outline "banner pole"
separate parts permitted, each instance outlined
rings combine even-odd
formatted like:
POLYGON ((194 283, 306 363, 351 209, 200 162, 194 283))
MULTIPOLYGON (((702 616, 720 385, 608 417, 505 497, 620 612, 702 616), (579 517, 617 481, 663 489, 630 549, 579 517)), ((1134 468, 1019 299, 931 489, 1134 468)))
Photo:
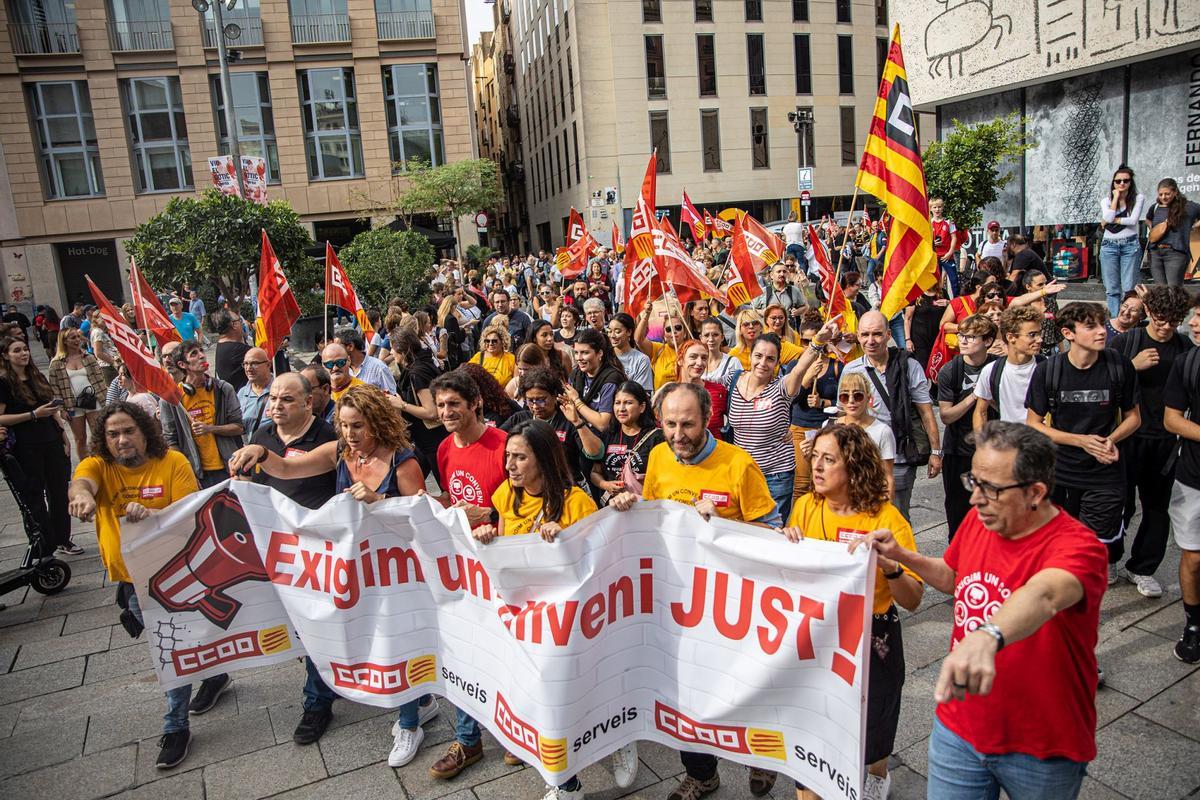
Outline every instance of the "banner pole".
POLYGON ((856 183, 853 195, 846 226, 843 235, 841 246, 839 248, 839 257, 833 283, 834 287, 826 301, 825 317, 828 319, 832 306, 833 293, 836 289, 840 280, 845 249, 846 244, 853 216, 853 212, 856 206, 859 189, 856 183))

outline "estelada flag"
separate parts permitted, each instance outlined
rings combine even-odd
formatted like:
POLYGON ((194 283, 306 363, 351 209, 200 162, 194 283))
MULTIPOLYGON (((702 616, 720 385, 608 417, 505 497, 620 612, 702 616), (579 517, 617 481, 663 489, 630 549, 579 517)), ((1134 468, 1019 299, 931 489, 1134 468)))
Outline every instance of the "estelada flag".
POLYGON ((130 328, 122 315, 88 276, 87 283, 95 303, 105 323, 107 332, 134 381, 146 390, 164 400, 178 405, 182 398, 178 386, 164 367, 158 362, 137 333, 130 328))
POLYGON ((159 347, 168 342, 181 342, 182 338, 152 289, 131 256, 129 273, 130 293, 135 315, 135 321, 138 327, 153 334, 159 347))
POLYGON ((750 303, 753 299, 763 293, 762 288, 755 276, 755 260, 747 248, 741 221, 735 221, 730 250, 723 278, 723 289, 727 295, 729 308, 734 309, 750 303))
POLYGON ((284 337, 289 336, 292 327, 300 315, 300 309, 279 261, 275 254, 264 229, 262 233, 262 247, 260 259, 258 302, 259 317, 256 321, 256 346, 263 348, 272 358, 278 350, 284 337))
POLYGON ((728 301, 726 295, 709 280, 701 265, 694 261, 680 241, 669 220, 664 217, 660 222, 654 235, 656 265, 661 279, 664 283, 673 286, 680 302, 688 302, 704 296, 714 298, 725 305, 728 301))
POLYGON ((337 257, 330 243, 327 240, 326 255, 325 304, 339 307, 354 315, 366 341, 370 342, 375 332, 349 278, 337 257))
POLYGON ((746 246, 749 251, 762 266, 756 265, 756 270, 768 268, 781 259, 784 253, 784 243, 748 213, 735 218, 735 231, 736 223, 740 222, 746 246))
POLYGON ((625 244, 621 236, 620 228, 619 227, 615 220, 612 222, 612 235, 611 240, 614 251, 619 255, 623 255, 625 251, 625 244))
POLYGON ((873 195, 885 204, 892 219, 889 232, 882 286, 883 297, 880 310, 888 319, 936 282, 936 258, 933 252, 926 183, 902 52, 898 23, 894 29, 861 163, 856 178, 856 187, 873 195))
POLYGON ((686 226, 690 228, 694 242, 699 244, 704 242, 707 234, 707 225, 705 219, 698 211, 692 203, 685 190, 682 195, 681 216, 681 227, 686 226))

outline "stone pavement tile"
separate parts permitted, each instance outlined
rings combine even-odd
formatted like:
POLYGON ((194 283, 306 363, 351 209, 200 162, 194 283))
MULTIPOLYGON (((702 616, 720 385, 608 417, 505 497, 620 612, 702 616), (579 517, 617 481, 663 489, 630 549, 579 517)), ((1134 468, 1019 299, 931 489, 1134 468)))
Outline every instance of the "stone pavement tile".
POLYGON ((1173 592, 1164 586, 1164 596, 1156 599, 1145 598, 1137 592, 1135 587, 1122 579, 1115 585, 1107 589, 1101 607, 1101 623, 1099 633, 1099 641, 1104 642, 1175 602, 1180 598, 1178 587, 1173 592))
POLYGON ((256 800, 327 778, 319 749, 311 747, 300 747, 289 743, 258 751, 210 765, 204 769, 205 800, 256 800))
POLYGON ((4 595, 0 600, 8 606, 0 611, 0 630, 40 619, 49 619, 54 613, 43 613, 46 597, 28 588, 4 595))
POLYGON ((1148 700, 1199 667, 1182 663, 1173 657, 1170 642, 1136 628, 1131 628, 1098 644, 1097 654, 1109 686, 1142 701, 1148 700))
POLYGON ((90 588, 77 590, 73 580, 70 586, 59 594, 48 597, 40 613, 41 617, 46 617, 107 606, 115 608, 115 589, 111 587, 90 588))
POLYGON ((269 669, 252 673, 240 671, 233 674, 233 690, 240 714, 255 708, 263 708, 284 703, 300 695, 305 682, 305 671, 302 661, 290 660, 285 663, 274 665, 269 669))
MULTIPOLYGON (((394 770, 388 768, 384 765, 374 765, 320 781, 278 795, 276 800, 331 800, 331 798, 353 798, 353 800, 396 800, 404 795, 394 770)), ((469 789, 463 793, 464 800, 475 800, 469 789)))
POLYGON ((107 650, 109 646, 110 632, 107 628, 83 632, 30 643, 22 646, 13 670, 21 670, 53 663, 77 656, 82 656, 107 650))
POLYGON ((683 772, 679 752, 660 743, 649 741, 640 741, 638 745, 641 764, 640 772, 648 768, 658 779, 665 779, 675 777, 683 772))
POLYGON ((1129 797, 1146 798, 1180 798, 1200 786, 1200 742, 1189 739, 1135 714, 1128 714, 1097 733, 1097 758, 1089 767, 1090 774, 1098 781, 1129 797))
POLYGON ((103 561, 99 555, 85 555, 77 557, 69 557, 69 562, 72 573, 72 586, 77 576, 91 575, 97 573, 106 574, 106 568, 103 561))
POLYGON ((896 755, 903 764, 917 774, 926 777, 928 770, 928 736, 902 750, 897 751, 896 755))
POLYGON ((20 645, 10 644, 0 641, 0 674, 12 671, 20 648, 20 645))
POLYGON ((901 621, 904 622, 908 615, 920 613, 940 605, 950 605, 950 600, 948 596, 930 587, 926 587, 919 605, 915 612, 909 612, 905 610, 900 611, 901 617, 901 621))
MULTIPOLYGON (((245 714, 230 716, 215 720, 210 724, 200 724, 208 715, 195 719, 192 725, 193 738, 188 758, 170 774, 194 770, 273 746, 273 742, 266 710, 262 709, 245 714)), ((157 737, 143 740, 138 743, 136 778, 138 785, 155 781, 166 776, 164 772, 157 770, 154 765, 158 752, 157 737)), ((220 703, 232 707, 232 703, 220 703)))
MULTIPOLYGON (((76 572, 72 562, 72 576, 67 588, 76 591, 85 591, 98 589, 108 585, 106 572, 99 570, 93 570, 81 572, 76 572)), ((112 595, 115 599, 116 588, 112 587, 112 595)))
POLYGON ((4 706, 0 706, 0 739, 7 738, 13 733, 21 710, 17 704, 11 704, 4 706))
POLYGON ((446 751, 446 746, 424 747, 413 762, 397 771, 402 784, 410 800, 431 800, 448 796, 467 788, 526 769, 524 766, 510 767, 503 763, 503 749, 489 733, 483 732, 484 758, 453 780, 442 780, 432 777, 429 772, 429 766, 441 757, 446 751))
POLYGON ((934 690, 941 666, 939 661, 908 674, 902 692, 901 711, 893 750, 899 752, 914 743, 930 735, 935 707, 934 690))
POLYGON ((1097 715, 1097 729, 1102 728, 1140 705, 1140 701, 1115 689, 1111 685, 1107 685, 1097 691, 1095 704, 1097 715))
POLYGON ((905 766, 888 770, 892 780, 889 796, 892 800, 923 800, 927 795, 927 782, 925 777, 905 766))
POLYGON ((110 750, 73 761, 69 768, 54 766, 11 778, 0 783, 0 797, 15 798, 22 800, 92 800, 105 797, 132 786, 134 781, 134 761, 137 748, 131 745, 117 750, 110 750))
MULTIPOLYGON (((63 635, 67 635, 103 627, 110 627, 118 623, 121 610, 114 602, 110 605, 75 612, 68 615, 62 631, 63 635)), ((112 593, 115 599, 115 588, 112 593)), ((128 638, 126 633, 122 635, 128 638)))
MULTIPOLYGON (((101 682, 124 676, 153 674, 153 665, 144 648, 125 648, 94 653, 88 656, 87 666, 85 674, 85 684, 101 682)), ((124 629, 114 632, 124 636, 124 629)))
POLYGON ((22 716, 18 723, 18 730, 37 725, 39 721, 53 717, 82 716, 107 713, 153 701, 162 702, 162 690, 154 679, 122 677, 99 683, 83 685, 49 694, 30 698, 22 703, 22 716))
POLYGON ((947 654, 953 625, 953 609, 948 603, 940 603, 908 617, 902 620, 902 632, 906 669, 910 672, 933 663, 941 661, 947 654))
POLYGON ((41 696, 81 685, 85 659, 80 657, 52 664, 0 675, 0 704, 6 704, 41 696))
MULTIPOLYGON (((396 711, 348 701, 339 698, 333 705, 333 718, 326 733, 339 728, 368 719, 386 716, 389 726, 395 715, 396 711)), ((302 715, 302 698, 298 689, 292 702, 268 707, 275 739, 280 744, 292 741, 293 732, 302 715)), ((426 737, 429 741, 432 726, 437 723, 431 722, 426 725, 426 737)))
POLYGON ((87 727, 87 719, 77 718, 64 723, 47 725, 26 731, 17 736, 10 738, 0 750, 0 777, 7 777, 31 771, 70 760, 81 755, 87 727))
POLYGON ((109 800, 162 800, 166 798, 173 800, 204 800, 204 784, 202 771, 198 770, 177 775, 123 792, 115 796, 109 800))
POLYGON ((1200 741, 1200 671, 1197 671, 1136 709, 1135 713, 1158 724, 1196 740, 1200 741))
POLYGON ((1126 800, 1126 796, 1118 792, 1098 781, 1089 775, 1084 778, 1079 796, 1084 800, 1126 800))
POLYGON ((936 505, 932 503, 912 502, 909 507, 911 528, 915 531, 927 532, 939 526, 945 526, 946 518, 945 510, 939 501, 936 505))
MULTIPOLYGON (((319 743, 329 775, 334 775, 354 770, 364 766, 385 761, 394 742, 390 729, 398 712, 391 709, 373 709, 385 712, 381 714, 347 709, 351 704, 340 701, 334 704, 334 720, 319 743), (348 717, 370 714, 355 721, 344 720, 339 725, 339 712, 345 713, 348 717)), ((400 770, 402 777, 408 770, 425 770, 444 753, 445 745, 453 738, 451 724, 454 712, 453 706, 441 698, 439 716, 424 725, 425 736, 418 754, 410 764, 400 770)), ((286 727, 287 741, 291 741, 291 733, 299 719, 299 708, 284 723, 282 717, 276 728, 277 737, 286 727)), ((276 715, 272 708, 273 722, 276 715)))
MULTIPOLYGON (((612 800, 635 793, 643 788, 660 782, 659 778, 647 768, 641 768, 632 786, 623 789, 617 787, 613 778, 610 759, 604 758, 582 770, 579 776, 589 800, 612 800)), ((478 800, 500 800, 541 797, 546 791, 545 781, 537 771, 531 768, 525 768, 515 773, 474 787, 474 792, 478 800)), ((640 742, 639 747, 647 743, 640 742)), ((563 779, 570 776, 564 774, 563 779)))
POLYGON ((1184 625, 1184 613, 1181 599, 1156 611, 1152 614, 1139 620, 1135 627, 1176 642, 1182 634, 1184 625))
MULTIPOLYGON (((22 645, 34 642, 58 638, 63 632, 64 617, 54 617, 15 625, 5 628, 0 628, 0 643, 7 645, 22 645)), ((1 622, 8 611, 0 612, 1 622)))

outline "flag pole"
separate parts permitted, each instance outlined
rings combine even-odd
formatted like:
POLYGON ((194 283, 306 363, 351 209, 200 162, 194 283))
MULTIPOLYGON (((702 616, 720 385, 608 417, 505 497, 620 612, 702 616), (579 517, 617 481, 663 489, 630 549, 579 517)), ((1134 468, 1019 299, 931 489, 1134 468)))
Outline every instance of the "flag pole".
MULTIPOLYGON (((859 188, 856 182, 848 217, 843 236, 842 242, 839 248, 839 256, 837 266, 834 277, 833 285, 835 291, 839 283, 845 250, 845 246, 847 241, 854 210, 856 205, 859 192, 859 188)), ((827 305, 825 311, 825 316, 827 320, 832 307, 833 291, 831 291, 830 295, 827 299, 827 305)))

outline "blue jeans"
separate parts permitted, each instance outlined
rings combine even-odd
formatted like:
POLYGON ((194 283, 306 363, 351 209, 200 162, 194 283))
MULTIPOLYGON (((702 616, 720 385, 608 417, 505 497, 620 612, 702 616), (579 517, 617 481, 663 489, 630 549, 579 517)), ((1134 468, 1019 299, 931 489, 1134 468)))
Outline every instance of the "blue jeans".
POLYGON ((461 710, 456 708, 455 731, 455 737, 458 742, 465 747, 475 747, 481 742, 481 731, 477 721, 461 710))
POLYGON ((881 263, 881 259, 874 259, 868 258, 866 262, 865 283, 868 285, 874 282, 875 275, 878 268, 881 263))
POLYGON ((1123 296, 1133 289, 1137 282, 1141 258, 1141 248, 1139 238, 1135 235, 1122 238, 1102 240, 1099 256, 1108 309, 1111 318, 1118 314, 1123 296))
POLYGON ((795 469, 786 471, 772 473, 765 476, 769 492, 776 504, 776 511, 781 517, 784 525, 786 524, 791 508, 794 491, 795 469))
POLYGON ((1073 800, 1078 797, 1087 764, 1062 758, 1041 759, 1022 753, 995 755, 981 755, 966 741, 945 727, 935 715, 928 751, 928 773, 927 796, 930 800, 997 800, 1002 788, 1012 800, 1073 800))
POLYGON ((957 266, 957 254, 953 254, 944 260, 939 261, 939 265, 945 274, 949 288, 949 298, 957 297, 959 293, 959 278, 957 266))
POLYGON ((419 726, 419 706, 433 701, 432 695, 425 695, 416 700, 405 703, 399 707, 397 721, 401 729, 414 730, 419 726))
POLYGON ((904 329, 904 313, 902 309, 889 321, 889 325, 893 340, 896 344, 898 348, 904 348, 906 345, 906 339, 904 329))
POLYGON ((305 656, 306 680, 303 691, 303 701, 302 706, 303 710, 329 710, 337 696, 322 679, 317 669, 310 658, 305 656))
MULTIPOLYGON (((166 691, 167 703, 167 711, 164 717, 164 724, 163 733, 167 734, 189 730, 189 707, 192 689, 190 684, 166 691)), ((131 586, 128 596, 129 609, 144 626, 144 620, 138 598, 131 586)))
POLYGON ((797 265, 803 267, 806 263, 804 248, 804 246, 799 244, 790 244, 786 246, 785 255, 791 255, 796 259, 797 265))

